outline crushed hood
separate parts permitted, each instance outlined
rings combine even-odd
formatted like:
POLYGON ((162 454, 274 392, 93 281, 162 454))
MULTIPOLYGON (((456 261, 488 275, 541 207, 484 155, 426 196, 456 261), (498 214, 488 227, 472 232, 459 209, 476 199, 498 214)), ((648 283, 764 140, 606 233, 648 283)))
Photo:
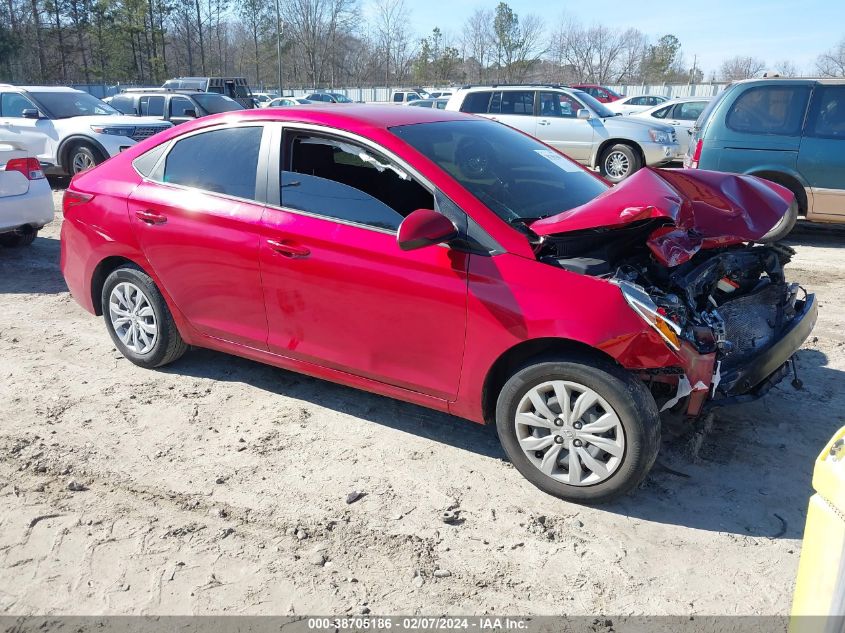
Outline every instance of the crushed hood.
POLYGON ((702 170, 643 168, 619 184, 584 204, 551 217, 535 221, 529 226, 537 235, 550 235, 597 228, 613 229, 645 220, 656 220, 658 225, 648 236, 647 245, 657 259, 666 266, 676 266, 685 262, 701 249, 713 248, 761 239, 783 218, 795 198, 788 189, 757 177, 702 170))

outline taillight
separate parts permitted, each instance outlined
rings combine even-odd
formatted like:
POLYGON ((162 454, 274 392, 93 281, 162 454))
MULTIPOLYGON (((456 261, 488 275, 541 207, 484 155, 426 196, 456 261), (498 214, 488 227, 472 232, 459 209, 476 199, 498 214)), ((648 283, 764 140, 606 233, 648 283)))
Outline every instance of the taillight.
POLYGON ((16 171, 22 174, 29 180, 45 179, 45 175, 41 168, 39 161, 35 158, 18 158, 10 160, 6 165, 5 171, 16 171))
POLYGON ((85 193, 70 189, 66 189, 63 196, 63 200, 62 204, 63 208, 63 213, 74 207, 85 203, 89 201, 94 197, 93 194, 85 193))
POLYGON ((699 163, 702 151, 703 139, 699 138, 696 143, 688 168, 694 169, 698 168, 699 163))

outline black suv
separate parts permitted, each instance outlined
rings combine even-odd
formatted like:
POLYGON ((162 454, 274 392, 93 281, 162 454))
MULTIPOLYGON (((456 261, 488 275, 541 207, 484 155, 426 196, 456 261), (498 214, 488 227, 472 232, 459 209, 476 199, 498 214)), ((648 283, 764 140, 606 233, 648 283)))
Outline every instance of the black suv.
POLYGON ((127 90, 111 98, 110 105, 124 114, 160 118, 176 125, 207 115, 236 110, 244 109, 242 105, 230 98, 216 93, 182 90, 176 91, 157 89, 147 90, 127 90))
POLYGON ((316 92, 308 95, 306 98, 311 101, 329 103, 353 103, 353 101, 343 94, 328 92, 316 92))

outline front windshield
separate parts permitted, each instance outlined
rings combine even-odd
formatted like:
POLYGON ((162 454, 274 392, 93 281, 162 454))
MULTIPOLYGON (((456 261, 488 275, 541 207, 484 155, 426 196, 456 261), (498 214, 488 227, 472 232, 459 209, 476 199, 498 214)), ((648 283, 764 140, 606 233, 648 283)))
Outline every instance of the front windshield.
POLYGON ((242 105, 230 98, 222 95, 214 94, 195 94, 191 96, 200 104, 200 106, 210 114, 213 114, 244 109, 242 105))
POLYGON ((513 223, 533 220, 557 214, 585 203, 606 190, 609 186, 573 162, 535 139, 499 123, 480 119, 476 120, 423 123, 392 127, 391 132, 430 159, 506 222, 513 223))
POLYGON ((352 100, 345 96, 346 95, 338 94, 332 94, 332 95, 338 103, 352 103, 352 100))
POLYGON ((54 92, 32 92, 33 96, 51 118, 61 119, 79 116, 106 115, 121 115, 118 110, 89 94, 81 92, 58 91, 54 92))
POLYGON ((594 111, 597 116, 603 118, 616 116, 616 113, 612 111, 596 99, 584 91, 576 90, 571 91, 581 102, 594 111))

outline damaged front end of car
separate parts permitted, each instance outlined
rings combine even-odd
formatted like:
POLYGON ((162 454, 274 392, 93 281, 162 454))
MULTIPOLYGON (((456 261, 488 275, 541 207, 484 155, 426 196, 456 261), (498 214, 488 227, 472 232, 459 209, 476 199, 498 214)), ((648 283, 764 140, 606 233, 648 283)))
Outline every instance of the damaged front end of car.
POLYGON ((658 367, 641 372, 662 409, 694 417, 715 406, 758 398, 788 374, 794 355, 813 329, 817 316, 816 298, 785 278, 784 267, 795 252, 783 244, 765 244, 766 234, 778 224, 794 201, 787 190, 757 178, 713 172, 643 169, 622 184, 578 208, 532 223, 529 228, 537 237, 534 248, 540 261, 577 273, 597 277, 618 286, 629 307, 657 332, 677 360, 677 365, 658 367))

